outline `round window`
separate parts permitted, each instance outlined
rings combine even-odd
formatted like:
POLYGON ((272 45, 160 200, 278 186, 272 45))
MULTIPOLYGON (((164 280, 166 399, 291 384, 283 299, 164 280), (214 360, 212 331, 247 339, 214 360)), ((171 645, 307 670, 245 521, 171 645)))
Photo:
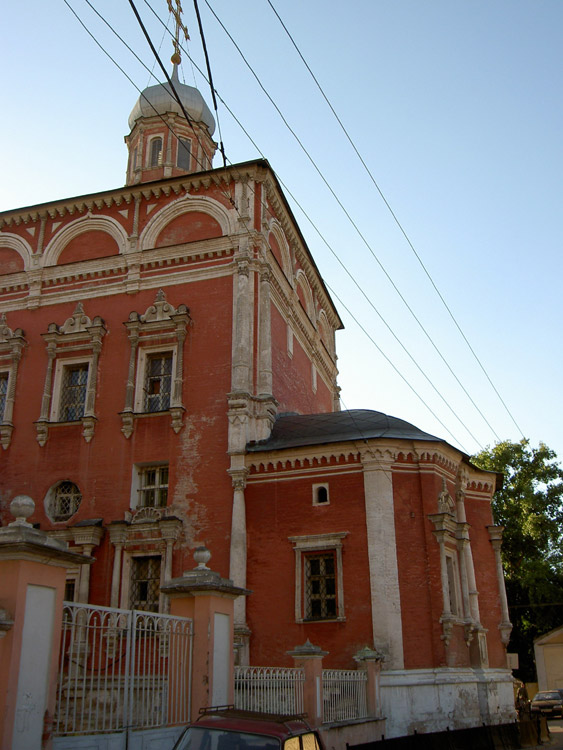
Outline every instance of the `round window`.
POLYGON ((46 510, 49 517, 53 522, 62 522, 71 518, 77 511, 80 505, 82 498, 80 490, 74 483, 65 480, 60 482, 52 487, 47 494, 46 510))

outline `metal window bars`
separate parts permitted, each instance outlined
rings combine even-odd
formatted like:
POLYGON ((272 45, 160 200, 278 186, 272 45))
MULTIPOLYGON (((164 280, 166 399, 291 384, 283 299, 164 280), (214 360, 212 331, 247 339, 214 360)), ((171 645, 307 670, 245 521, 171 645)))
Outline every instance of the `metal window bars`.
POLYGON ((79 420, 84 416, 89 368, 88 363, 81 363, 74 365, 68 365, 64 367, 63 374, 59 413, 59 421, 75 421, 79 420))
POLYGON ((150 413, 168 410, 170 406, 172 373, 172 352, 148 355, 146 364, 144 390, 144 411, 150 413))

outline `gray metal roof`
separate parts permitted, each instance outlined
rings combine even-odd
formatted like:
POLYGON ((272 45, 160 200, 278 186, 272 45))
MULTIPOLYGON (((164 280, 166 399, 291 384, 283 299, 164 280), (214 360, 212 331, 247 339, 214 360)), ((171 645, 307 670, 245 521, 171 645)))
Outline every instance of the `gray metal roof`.
POLYGON ((360 441, 377 438, 417 440, 445 442, 439 438, 423 431, 406 421, 376 411, 359 409, 355 410, 306 415, 284 414, 277 417, 270 437, 266 440, 249 443, 246 449, 250 452, 277 450, 301 446, 350 441, 360 441))

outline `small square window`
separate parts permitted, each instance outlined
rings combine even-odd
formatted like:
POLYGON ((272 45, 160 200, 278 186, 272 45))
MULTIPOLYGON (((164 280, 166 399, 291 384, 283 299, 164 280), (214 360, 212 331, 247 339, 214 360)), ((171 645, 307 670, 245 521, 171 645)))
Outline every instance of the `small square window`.
POLYGON ((68 365, 63 366, 59 408, 59 421, 78 421, 84 416, 88 379, 89 366, 88 363, 80 363, 76 364, 68 365))
POLYGON ((159 466, 153 466, 143 467, 139 468, 138 508, 149 507, 160 508, 166 506, 168 497, 169 470, 167 464, 159 466))

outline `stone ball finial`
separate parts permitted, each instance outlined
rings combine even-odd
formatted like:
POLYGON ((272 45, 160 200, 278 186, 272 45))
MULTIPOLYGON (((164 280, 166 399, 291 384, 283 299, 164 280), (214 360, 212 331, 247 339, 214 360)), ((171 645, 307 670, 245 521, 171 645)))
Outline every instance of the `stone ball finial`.
POLYGON ((13 498, 10 504, 10 511, 15 520, 11 525, 17 525, 31 527, 33 525, 27 522, 27 518, 31 516, 35 509, 35 504, 32 498, 26 495, 21 494, 13 498))
POLYGON ((209 550, 204 546, 200 546, 195 549, 193 554, 194 560, 198 563, 196 569, 199 570, 208 570, 207 563, 211 559, 211 554, 209 550))

